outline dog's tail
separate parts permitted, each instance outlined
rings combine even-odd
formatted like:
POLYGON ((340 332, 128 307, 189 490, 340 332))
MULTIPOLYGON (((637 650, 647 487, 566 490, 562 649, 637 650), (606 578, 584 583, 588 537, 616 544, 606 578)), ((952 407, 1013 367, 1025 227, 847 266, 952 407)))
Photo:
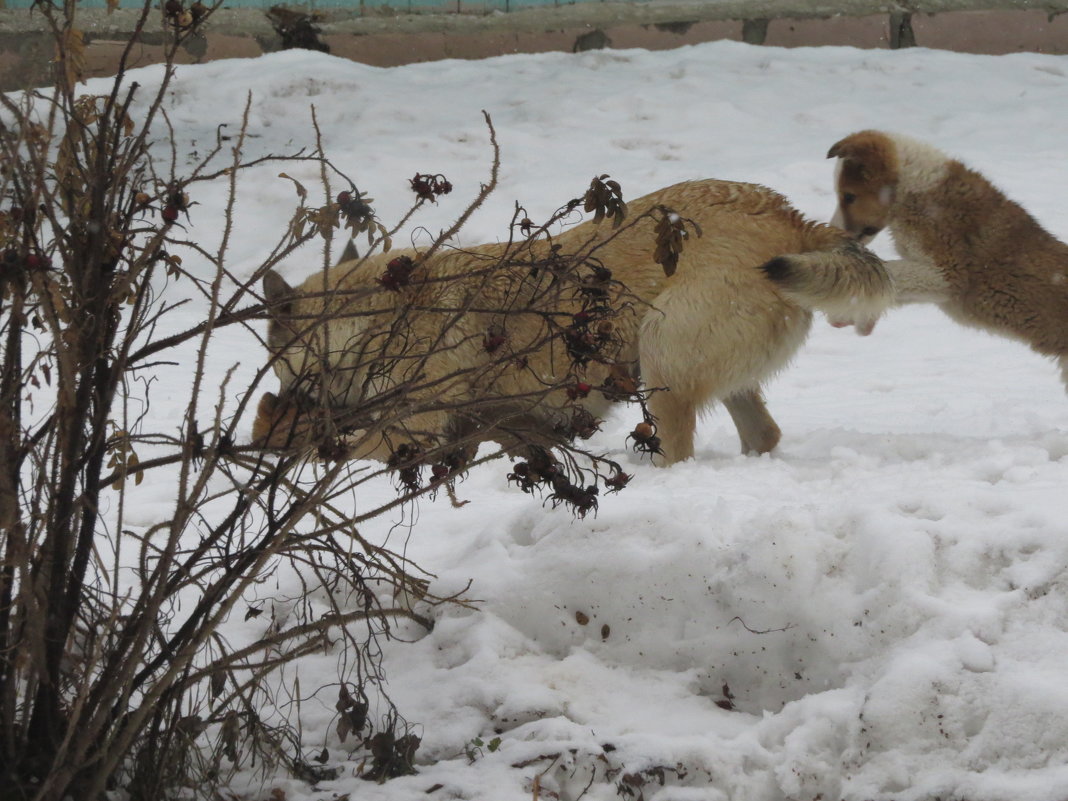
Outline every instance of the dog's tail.
POLYGON ((830 247, 776 257, 759 268, 792 300, 807 308, 823 311, 834 326, 855 325, 860 335, 870 334, 880 316, 894 301, 893 284, 883 262, 874 254, 855 241, 839 240, 830 247))

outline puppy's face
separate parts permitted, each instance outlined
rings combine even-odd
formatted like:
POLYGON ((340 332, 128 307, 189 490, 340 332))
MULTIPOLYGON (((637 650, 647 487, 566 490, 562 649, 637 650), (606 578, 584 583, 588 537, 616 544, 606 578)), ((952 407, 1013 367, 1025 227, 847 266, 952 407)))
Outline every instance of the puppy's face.
POLYGON ((831 224, 845 230, 863 244, 867 244, 886 226, 891 208, 895 199, 898 176, 896 149, 890 139, 884 134, 874 131, 863 131, 841 140, 830 149, 828 158, 838 158, 835 176, 838 205, 831 224))

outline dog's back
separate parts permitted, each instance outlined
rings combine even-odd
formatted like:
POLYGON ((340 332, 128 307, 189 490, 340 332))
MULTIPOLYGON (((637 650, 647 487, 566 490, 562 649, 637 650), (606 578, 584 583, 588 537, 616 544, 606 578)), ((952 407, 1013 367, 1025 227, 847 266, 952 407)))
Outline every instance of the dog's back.
MULTIPOLYGON (((639 361, 645 386, 660 389, 650 399, 668 463, 691 456, 696 411, 723 400, 737 424, 744 451, 766 452, 776 445, 780 432, 762 402, 760 384, 788 361, 809 331, 812 309, 857 304, 877 315, 890 293, 880 261, 833 228, 806 221, 780 194, 756 185, 708 180, 677 184, 629 202, 628 224, 621 228, 587 222, 527 245, 525 257, 544 258, 554 248, 609 269, 614 280, 612 336, 619 348, 606 363, 593 361, 578 370, 584 382, 600 388, 617 368, 639 361), (654 258, 657 227, 677 221, 686 232, 673 274, 654 258), (781 254, 791 254, 777 283, 758 267, 781 254)), ((284 387, 304 370, 314 374, 298 378, 307 386, 327 388, 330 406, 352 407, 419 378, 410 392, 440 400, 441 411, 424 413, 412 426, 431 435, 445 433, 451 422, 449 407, 474 400, 495 415, 537 415, 550 427, 574 405, 560 384, 575 368, 559 339, 546 338, 544 313, 503 317, 515 285, 492 269, 506 254, 506 245, 493 244, 460 250, 444 248, 419 265, 420 274, 401 292, 381 292, 376 283, 398 258, 418 259, 418 253, 382 254, 310 277, 297 291, 276 286, 267 298, 285 313, 271 324, 289 331, 288 344, 271 337, 284 387), (503 321, 509 348, 523 354, 522 369, 500 369, 485 339, 503 321), (310 320, 326 311, 336 319, 308 334, 301 334, 293 320, 310 320), (313 375, 325 365, 332 374, 325 381, 313 375), (528 406, 517 412, 515 398, 531 398, 528 406)), ((603 415, 613 393, 595 391, 582 403, 595 415, 603 415)), ((575 314, 579 301, 559 300, 564 304, 552 314, 575 314)), ((361 455, 383 458, 389 453, 372 450, 361 455)), ((272 407, 266 415, 284 416, 284 409, 272 407)))

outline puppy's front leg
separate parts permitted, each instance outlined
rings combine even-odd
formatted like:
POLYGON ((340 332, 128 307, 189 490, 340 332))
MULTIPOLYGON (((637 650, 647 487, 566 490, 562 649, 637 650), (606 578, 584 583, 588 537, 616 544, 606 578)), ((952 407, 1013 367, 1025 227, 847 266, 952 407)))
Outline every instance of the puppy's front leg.
POLYGON ((951 297, 949 285, 936 265, 926 260, 899 259, 883 262, 893 284, 895 305, 903 305, 915 303, 931 303, 940 304, 948 301, 951 297))

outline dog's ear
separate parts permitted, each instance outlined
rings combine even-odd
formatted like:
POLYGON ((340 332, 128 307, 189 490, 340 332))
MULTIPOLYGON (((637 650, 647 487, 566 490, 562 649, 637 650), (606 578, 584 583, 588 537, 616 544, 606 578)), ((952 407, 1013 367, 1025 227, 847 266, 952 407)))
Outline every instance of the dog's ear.
POLYGON ((350 238, 347 243, 340 257, 339 263, 357 260, 360 257, 354 240, 350 238))
POLYGON ((292 287, 274 270, 268 270, 263 277, 263 290, 269 318, 268 322, 266 343, 269 350, 276 354, 293 343, 295 334, 293 327, 293 319, 296 303, 300 293, 292 287))
POLYGON ((294 301, 297 295, 296 291, 274 270, 268 270, 263 276, 263 285, 264 297, 269 309, 270 315, 276 318, 291 315, 294 301))

